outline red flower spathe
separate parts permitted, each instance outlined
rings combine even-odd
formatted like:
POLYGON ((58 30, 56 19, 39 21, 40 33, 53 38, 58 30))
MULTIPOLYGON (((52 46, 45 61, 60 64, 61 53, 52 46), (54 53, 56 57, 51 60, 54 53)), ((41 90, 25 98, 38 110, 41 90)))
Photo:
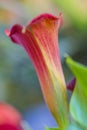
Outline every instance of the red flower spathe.
POLYGON ((65 83, 61 65, 59 50, 58 45, 58 30, 62 23, 62 20, 61 13, 58 18, 54 16, 49 14, 42 14, 33 20, 28 24, 24 27, 20 25, 14 25, 11 30, 6 32, 9 37, 10 37, 12 41, 23 46, 31 59, 33 63, 37 73, 41 86, 42 91, 46 102, 50 110, 58 123, 60 127, 64 127, 67 125, 68 121, 68 107, 66 89, 66 85, 65 83))

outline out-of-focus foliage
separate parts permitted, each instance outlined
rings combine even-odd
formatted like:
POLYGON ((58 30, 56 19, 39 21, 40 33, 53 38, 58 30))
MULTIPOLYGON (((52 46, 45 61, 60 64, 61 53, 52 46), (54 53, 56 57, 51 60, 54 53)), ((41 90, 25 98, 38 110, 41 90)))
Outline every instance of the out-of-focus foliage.
POLYGON ((87 1, 85 0, 72 0, 74 1, 70 0, 66 0, 62 1, 58 0, 53 0, 54 4, 55 2, 56 4, 60 9, 61 7, 61 11, 65 12, 69 19, 72 24, 75 25, 76 28, 83 30, 87 29, 87 1))

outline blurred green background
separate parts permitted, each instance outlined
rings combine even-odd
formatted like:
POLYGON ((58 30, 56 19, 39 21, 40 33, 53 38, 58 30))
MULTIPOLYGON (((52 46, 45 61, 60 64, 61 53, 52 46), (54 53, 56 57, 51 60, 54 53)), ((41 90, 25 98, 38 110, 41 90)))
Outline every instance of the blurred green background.
POLYGON ((63 13, 63 17, 64 23, 62 27, 59 32, 59 45, 61 57, 66 83, 71 79, 73 75, 71 73, 65 63, 64 54, 67 53, 73 57, 73 58, 81 63, 86 65, 87 63, 87 0, 0 0, 0 101, 5 101, 12 104, 13 105, 22 112, 26 112, 26 110, 30 108, 29 107, 33 105, 35 106, 44 102, 43 99, 38 80, 34 69, 29 58, 25 52, 24 49, 19 46, 12 43, 9 38, 5 36, 4 30, 7 28, 11 28, 12 25, 16 23, 20 23, 24 25, 32 18, 39 14, 44 13, 51 13, 55 15, 58 15, 60 11, 61 12, 63 13))

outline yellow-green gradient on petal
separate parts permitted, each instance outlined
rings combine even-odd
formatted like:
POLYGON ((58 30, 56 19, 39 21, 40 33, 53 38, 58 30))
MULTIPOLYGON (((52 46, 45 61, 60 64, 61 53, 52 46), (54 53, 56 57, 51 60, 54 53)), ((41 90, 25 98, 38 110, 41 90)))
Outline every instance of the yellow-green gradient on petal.
POLYGON ((62 17, 60 13, 59 18, 49 14, 42 14, 33 20, 24 27, 20 25, 14 25, 11 30, 9 36, 13 42, 17 43, 23 46, 31 59, 33 63, 39 79, 41 86, 42 91, 46 102, 50 110, 57 122, 59 126, 59 127, 64 128, 68 125, 68 102, 67 98, 66 85, 64 79, 60 58, 59 50, 58 45, 58 30, 62 23, 62 17))

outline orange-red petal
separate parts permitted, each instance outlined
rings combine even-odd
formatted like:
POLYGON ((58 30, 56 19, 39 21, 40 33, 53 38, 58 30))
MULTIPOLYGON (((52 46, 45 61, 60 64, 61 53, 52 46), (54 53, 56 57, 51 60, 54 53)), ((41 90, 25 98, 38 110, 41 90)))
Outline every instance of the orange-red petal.
POLYGON ((9 36, 13 42, 14 42, 23 46, 31 59, 33 63, 37 73, 41 86, 42 91, 46 102, 49 108, 60 127, 65 127, 68 123, 68 105, 66 89, 66 85, 64 80, 64 76, 62 70, 58 45, 58 30, 62 23, 62 17, 60 13, 59 18, 49 14, 42 14, 33 20, 24 27, 20 25, 14 25, 11 30, 9 36))

